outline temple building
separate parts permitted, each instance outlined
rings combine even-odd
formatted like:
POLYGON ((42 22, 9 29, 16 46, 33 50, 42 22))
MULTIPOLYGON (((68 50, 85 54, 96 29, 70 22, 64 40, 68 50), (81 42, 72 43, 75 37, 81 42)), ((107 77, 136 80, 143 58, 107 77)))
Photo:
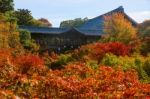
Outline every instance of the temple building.
POLYGON ((44 27, 26 26, 19 26, 20 29, 24 29, 30 31, 31 33, 31 37, 39 44, 40 44, 42 50, 46 50, 57 49, 59 50, 67 48, 76 48, 82 45, 98 41, 101 37, 102 36, 104 35, 103 30, 104 20, 104 16, 111 15, 114 13, 122 13, 125 17, 126 18, 131 22, 133 26, 136 26, 138 24, 124 12, 124 9, 121 5, 120 7, 104 14, 96 17, 87 21, 86 23, 81 26, 77 28, 56 28, 44 27))

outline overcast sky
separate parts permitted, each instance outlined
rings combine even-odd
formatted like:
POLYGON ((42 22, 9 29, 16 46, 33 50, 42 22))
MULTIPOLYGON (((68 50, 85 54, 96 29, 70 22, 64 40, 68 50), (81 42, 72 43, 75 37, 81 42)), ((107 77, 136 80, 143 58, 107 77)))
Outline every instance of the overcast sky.
POLYGON ((78 18, 82 18, 86 17, 91 18, 98 16, 114 9, 120 6, 123 6, 125 10, 126 13, 130 16, 136 21, 140 23, 141 22, 144 20, 149 19, 150 19, 150 0, 102 0, 104 1, 100 0, 14 0, 15 2, 15 9, 23 9, 21 8, 29 9, 32 13, 33 16, 37 19, 42 18, 46 18, 52 23, 54 27, 58 27, 59 26, 61 21, 71 19, 78 18))

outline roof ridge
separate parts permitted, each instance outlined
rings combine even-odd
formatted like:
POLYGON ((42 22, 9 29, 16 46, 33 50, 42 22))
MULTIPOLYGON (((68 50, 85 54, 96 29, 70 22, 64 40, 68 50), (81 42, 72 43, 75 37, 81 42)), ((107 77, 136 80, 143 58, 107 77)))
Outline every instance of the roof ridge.
POLYGON ((124 10, 123 6, 119 6, 119 7, 115 9, 103 14, 88 20, 88 21, 84 23, 84 24, 79 27, 80 28, 81 28, 86 24, 91 21, 104 16, 110 14, 114 13, 115 12, 123 12, 124 14, 124 10))
MULTIPOLYGON (((123 6, 119 6, 119 7, 115 9, 103 14, 93 18, 88 20, 85 24, 89 21, 103 16, 109 14, 116 12, 123 12, 124 14, 124 10, 123 6)), ((83 23, 83 25, 84 25, 84 24, 83 23)), ((81 27, 82 27, 82 26, 81 25, 81 27)))
POLYGON ((31 26, 23 25, 19 25, 19 27, 26 28, 36 28, 43 29, 41 28, 48 29, 68 29, 70 28, 66 28, 54 27, 50 27, 38 26, 31 26))
POLYGON ((75 28, 73 29, 80 30, 84 30, 88 31, 86 30, 93 31, 104 30, 102 29, 91 29, 79 28, 75 28))
MULTIPOLYGON (((113 10, 110 11, 101 15, 100 16, 108 15, 108 14, 111 14, 116 12, 123 12, 124 13, 124 9, 123 6, 119 6, 119 7, 113 10)), ((100 17, 98 16, 98 17, 100 17)), ((96 17, 95 18, 96 18, 96 17)))

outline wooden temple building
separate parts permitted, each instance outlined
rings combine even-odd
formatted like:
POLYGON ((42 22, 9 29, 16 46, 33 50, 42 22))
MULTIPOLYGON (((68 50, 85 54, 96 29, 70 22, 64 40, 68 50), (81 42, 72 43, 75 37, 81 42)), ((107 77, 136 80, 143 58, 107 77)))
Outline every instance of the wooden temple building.
POLYGON ((67 48, 76 48, 82 45, 90 43, 95 42, 100 39, 102 35, 104 35, 103 31, 104 17, 104 16, 113 14, 114 13, 119 13, 117 12, 124 14, 124 15, 132 24, 132 25, 136 26, 137 24, 134 20, 129 17, 124 11, 124 9, 121 5, 120 7, 102 15, 96 17, 87 21, 86 23, 81 26, 77 28, 54 28, 44 27, 26 26, 21 26, 18 28, 27 30, 31 32, 31 37, 39 44, 40 44, 42 50, 49 50, 54 49, 59 50, 67 48))

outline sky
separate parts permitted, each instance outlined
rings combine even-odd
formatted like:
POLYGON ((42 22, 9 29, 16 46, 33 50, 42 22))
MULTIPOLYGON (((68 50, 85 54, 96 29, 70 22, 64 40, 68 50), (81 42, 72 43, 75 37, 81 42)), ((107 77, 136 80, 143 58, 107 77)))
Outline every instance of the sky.
POLYGON ((78 18, 83 18, 87 17, 90 19, 105 13, 110 11, 120 6, 123 6, 126 13, 137 22, 140 23, 144 21, 145 20, 150 19, 150 0, 14 0, 15 8, 16 9, 29 9, 31 12, 34 18, 38 19, 41 18, 45 18, 49 20, 52 23, 53 27, 59 27, 61 21, 73 19, 78 18))

